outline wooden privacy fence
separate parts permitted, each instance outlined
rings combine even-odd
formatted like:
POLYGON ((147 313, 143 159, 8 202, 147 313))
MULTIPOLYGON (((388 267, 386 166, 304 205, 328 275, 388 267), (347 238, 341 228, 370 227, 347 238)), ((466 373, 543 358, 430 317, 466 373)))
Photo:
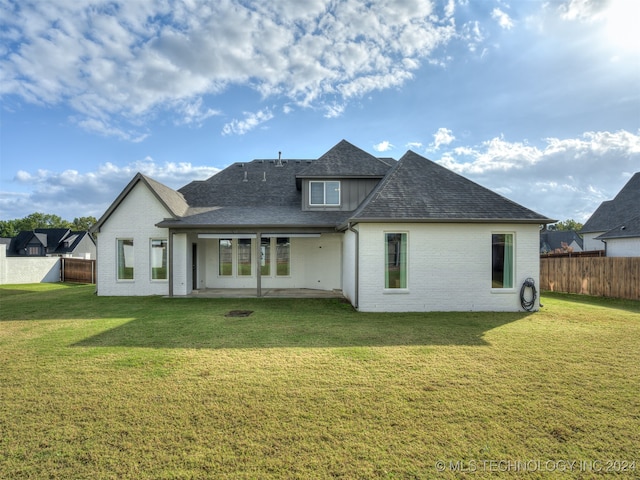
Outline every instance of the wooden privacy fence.
POLYGON ((542 257, 540 261, 540 286, 542 290, 619 298, 636 300, 640 300, 640 257, 542 257))
POLYGON ((61 279, 63 282, 80 283, 95 283, 96 273, 96 260, 92 260, 73 258, 69 258, 61 257, 61 279))

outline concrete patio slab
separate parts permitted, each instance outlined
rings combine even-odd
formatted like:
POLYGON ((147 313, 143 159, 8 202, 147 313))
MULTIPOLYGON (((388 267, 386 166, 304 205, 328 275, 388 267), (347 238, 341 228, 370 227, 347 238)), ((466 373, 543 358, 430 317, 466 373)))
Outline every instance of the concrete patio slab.
MULTIPOLYGON (((299 289, 262 289, 262 297, 295 298, 344 298, 342 291, 338 290, 326 291, 328 290, 308 289, 301 288, 299 289)), ((202 289, 196 290, 186 297, 193 298, 257 298, 256 289, 202 289)))

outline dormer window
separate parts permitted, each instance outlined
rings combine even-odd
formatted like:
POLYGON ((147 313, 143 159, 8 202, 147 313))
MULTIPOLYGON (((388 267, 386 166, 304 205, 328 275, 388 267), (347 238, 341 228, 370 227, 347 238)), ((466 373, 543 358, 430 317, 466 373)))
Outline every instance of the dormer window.
POLYGON ((310 203, 311 206, 340 206, 340 181, 309 181, 310 203))

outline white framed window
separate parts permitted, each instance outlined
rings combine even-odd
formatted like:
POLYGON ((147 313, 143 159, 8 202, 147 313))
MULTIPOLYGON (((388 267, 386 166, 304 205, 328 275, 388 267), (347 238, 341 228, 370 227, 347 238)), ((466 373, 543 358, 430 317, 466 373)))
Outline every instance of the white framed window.
POLYGON ((385 233, 385 289, 408 289, 408 253, 408 233, 385 233))
POLYGON ((251 276, 253 267, 252 260, 252 239, 241 239, 243 238, 237 240, 237 276, 251 276))
POLYGON ((151 280, 154 281, 164 281, 168 279, 167 256, 167 248, 168 244, 167 239, 150 239, 150 258, 151 280))
POLYGON ((129 238, 130 239, 117 239, 117 280, 134 280, 134 240, 129 238))
POLYGON ((270 276, 271 272, 271 238, 267 237, 262 237, 260 243, 260 262, 261 268, 260 268, 262 276, 270 276))
POLYGON ((309 204, 313 206, 340 206, 340 181, 309 181, 309 204))
POLYGON ((491 285, 493 289, 510 289, 514 288, 515 259, 514 249, 515 251, 515 237, 514 233, 493 233, 491 239, 492 239, 491 248, 492 255, 491 274, 491 285))
POLYGON ((232 276, 233 272, 233 243, 232 239, 219 239, 219 270, 218 272, 219 276, 232 276))
POLYGON ((291 243, 289 237, 277 237, 276 242, 276 276, 289 276, 291 267, 290 263, 290 259, 291 243))

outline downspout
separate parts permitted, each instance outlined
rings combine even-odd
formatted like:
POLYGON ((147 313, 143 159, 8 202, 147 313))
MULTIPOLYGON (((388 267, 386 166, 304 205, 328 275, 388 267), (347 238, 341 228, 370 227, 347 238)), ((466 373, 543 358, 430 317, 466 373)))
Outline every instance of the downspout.
POLYGON ((348 222, 347 227, 350 231, 354 233, 356 237, 355 246, 355 278, 354 301, 354 308, 358 309, 359 297, 359 236, 359 231, 353 228, 351 222, 348 222))

